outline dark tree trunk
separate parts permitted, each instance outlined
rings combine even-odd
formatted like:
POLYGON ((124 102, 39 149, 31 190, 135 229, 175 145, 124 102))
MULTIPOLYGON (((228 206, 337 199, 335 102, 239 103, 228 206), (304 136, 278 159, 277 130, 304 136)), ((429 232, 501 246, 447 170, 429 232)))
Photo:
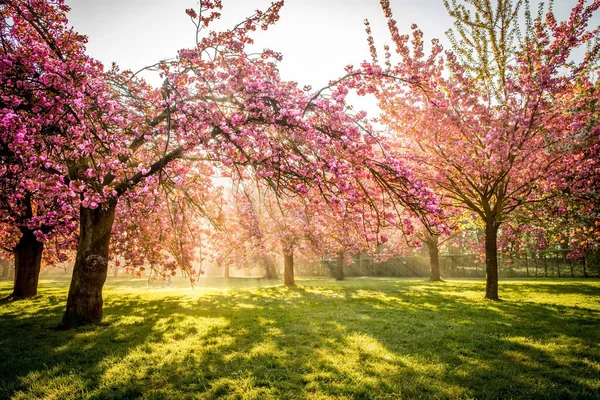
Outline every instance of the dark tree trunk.
POLYGON ((275 264, 272 259, 272 258, 267 256, 263 258, 263 263, 266 271, 264 277, 264 279, 271 280, 275 280, 279 279, 277 271, 275 264))
POLYGON ((573 278, 574 278, 574 273, 573 264, 571 259, 567 258, 567 262, 569 266, 570 270, 570 277, 573 278))
POLYGON ((294 271, 294 263, 293 252, 288 253, 284 253, 284 285, 291 287, 295 286, 294 271))
POLYGON ((100 322, 102 317, 103 307, 102 289, 107 277, 108 267, 109 244, 115 215, 116 200, 94 209, 80 207, 80 233, 75 264, 67 301, 67 306, 60 327, 69 328, 100 322))
POLYGON ((337 260, 336 280, 344 280, 344 251, 341 251, 338 253, 337 260))
POLYGON ((441 281, 440 267, 439 260, 439 246, 438 248, 439 240, 439 235, 430 235, 425 242, 428 248, 429 259, 430 265, 430 281, 441 281))
POLYGON ((37 292, 41 263, 43 248, 43 243, 38 241, 32 230, 25 228, 20 228, 22 235, 14 251, 15 258, 14 259, 15 270, 14 287, 11 297, 16 298, 26 298, 36 296, 37 292))
POLYGON ((486 272, 486 290, 485 299, 496 300, 499 300, 498 291, 498 268, 497 245, 497 239, 498 225, 493 221, 486 222, 485 235, 486 272))

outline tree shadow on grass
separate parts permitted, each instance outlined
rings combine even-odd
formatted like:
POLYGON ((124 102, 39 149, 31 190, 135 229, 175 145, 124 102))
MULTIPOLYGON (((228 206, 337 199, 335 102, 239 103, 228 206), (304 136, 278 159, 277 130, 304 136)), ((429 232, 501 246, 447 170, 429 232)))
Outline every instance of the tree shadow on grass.
POLYGON ((566 284, 567 279, 566 278, 561 280, 557 280, 555 284, 540 283, 536 282, 535 287, 536 292, 541 292, 549 294, 567 295, 569 294, 595 296, 596 297, 600 297, 600 281, 591 279, 585 281, 586 284, 582 281, 578 283, 571 283, 570 278, 566 284))
POLYGON ((598 330, 599 313, 592 310, 535 303, 479 302, 444 294, 445 286, 423 282, 353 283, 334 285, 310 281, 318 286, 301 286, 300 290, 272 287, 209 294, 195 298, 171 295, 160 298, 114 293, 106 298, 106 325, 58 333, 50 329, 58 323, 64 307, 64 294, 53 293, 30 304, 31 311, 24 316, 12 310, 3 313, 4 324, 0 332, 0 397, 33 398, 54 395, 61 397, 128 398, 142 397, 159 398, 371 398, 544 398, 569 397, 592 398, 598 393, 598 330))

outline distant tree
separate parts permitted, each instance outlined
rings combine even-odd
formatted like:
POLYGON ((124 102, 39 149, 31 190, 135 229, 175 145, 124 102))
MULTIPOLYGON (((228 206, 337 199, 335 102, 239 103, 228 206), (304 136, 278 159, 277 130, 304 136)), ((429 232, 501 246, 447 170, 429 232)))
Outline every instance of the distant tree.
POLYGON ((2 267, 2 271, 0 275, 3 279, 8 279, 10 270, 10 260, 6 259, 2 258, 4 259, 0 259, 0 266, 2 267))

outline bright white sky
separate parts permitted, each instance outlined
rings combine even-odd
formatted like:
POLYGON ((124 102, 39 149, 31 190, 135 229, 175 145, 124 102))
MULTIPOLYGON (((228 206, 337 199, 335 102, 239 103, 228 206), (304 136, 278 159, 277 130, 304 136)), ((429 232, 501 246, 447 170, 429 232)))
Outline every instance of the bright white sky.
MULTIPOLYGON (((284 54, 280 69, 283 78, 318 87, 324 86, 329 80, 342 75, 344 66, 359 63, 369 57, 363 21, 366 17, 370 20, 378 42, 389 41, 384 18, 378 0, 286 0, 279 22, 266 32, 256 32, 256 47, 259 51, 267 47, 284 54)), ((197 0, 66 0, 72 9, 69 19, 77 31, 89 36, 88 53, 106 64, 115 61, 122 67, 134 70, 154 63, 162 58, 172 57, 179 48, 193 47, 195 28, 183 10, 197 6, 197 0)), ((391 0, 400 27, 408 31, 412 22, 417 22, 429 38, 442 36, 452 23, 446 13, 441 0, 391 0)), ((214 28, 227 29, 253 13, 257 9, 265 10, 271 4, 271 0, 223 0, 224 6, 221 19, 215 23, 214 28)))
MULTIPOLYGON (((283 79, 292 80, 318 88, 326 85, 328 81, 343 75, 343 67, 349 64, 358 65, 362 60, 370 59, 363 22, 366 17, 370 20, 376 42, 380 48, 384 42, 390 42, 385 19, 377 0, 286 0, 278 23, 266 32, 256 32, 256 49, 270 48, 283 54, 284 58, 279 68, 283 79)), ((195 29, 185 12, 185 8, 197 8, 197 0, 65 0, 72 9, 69 15, 70 22, 77 31, 89 37, 88 54, 108 65, 114 61, 123 69, 137 70, 165 58, 173 57, 178 49, 194 46, 195 29)), ((427 41, 435 37, 439 38, 447 45, 445 31, 452 27, 452 21, 444 8, 442 0, 391 0, 391 6, 401 32, 409 32, 411 23, 417 23, 424 32, 427 41)), ((221 19, 212 26, 218 29, 228 29, 258 9, 264 10, 271 4, 271 0, 223 0, 224 6, 221 19)), ((555 11, 561 19, 568 16, 568 11, 577 0, 555 0, 555 11)))

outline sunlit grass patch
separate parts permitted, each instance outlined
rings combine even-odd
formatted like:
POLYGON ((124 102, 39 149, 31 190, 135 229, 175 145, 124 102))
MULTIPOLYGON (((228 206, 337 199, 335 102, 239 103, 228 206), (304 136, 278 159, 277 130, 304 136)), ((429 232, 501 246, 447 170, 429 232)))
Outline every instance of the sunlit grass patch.
MULTIPOLYGON (((314 399, 483 398, 600 398, 600 282, 589 280, 501 281, 501 303, 483 300, 483 281, 452 281, 431 283, 421 280, 359 278, 340 282, 322 279, 299 279, 297 290, 257 281, 218 282, 214 287, 190 287, 177 280, 173 287, 150 288, 135 281, 109 281, 105 293, 105 323, 65 332, 52 329, 59 323, 66 299, 67 282, 42 282, 38 298, 1 305, 0 311, 0 398, 34 399, 39 398, 166 398, 314 399)), ((2 282, 0 292, 10 289, 2 282)))

